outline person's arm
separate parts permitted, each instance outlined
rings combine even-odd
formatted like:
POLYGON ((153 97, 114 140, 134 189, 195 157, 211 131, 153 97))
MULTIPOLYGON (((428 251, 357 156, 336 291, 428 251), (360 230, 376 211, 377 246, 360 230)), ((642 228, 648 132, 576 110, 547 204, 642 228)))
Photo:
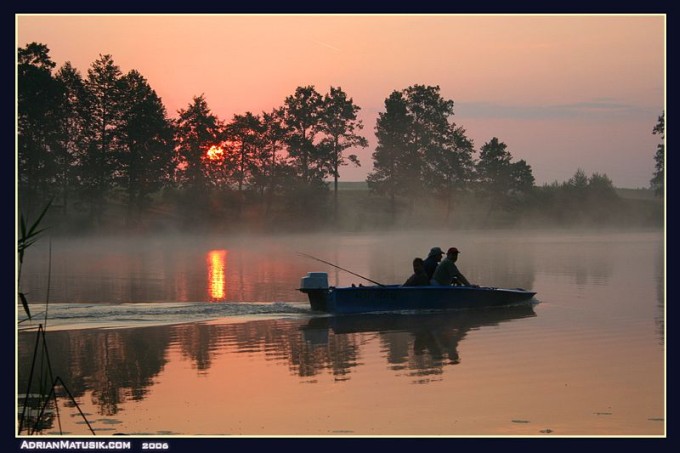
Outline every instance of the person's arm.
POLYGON ((467 279, 460 271, 456 265, 454 263, 453 267, 453 271, 456 279, 466 286, 473 286, 467 279))
POLYGON ((469 286, 473 286, 462 273, 459 272, 458 274, 458 278, 464 285, 469 286))

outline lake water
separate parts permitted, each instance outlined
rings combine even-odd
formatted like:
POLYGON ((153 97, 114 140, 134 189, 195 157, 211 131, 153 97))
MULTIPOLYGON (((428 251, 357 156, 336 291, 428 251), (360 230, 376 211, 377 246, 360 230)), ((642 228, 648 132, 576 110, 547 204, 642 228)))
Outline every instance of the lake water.
POLYGON ((42 434, 86 435, 219 436, 502 436, 540 437, 603 436, 663 437, 666 433, 665 250, 663 231, 481 231, 443 231, 250 237, 176 237, 43 240, 27 253, 21 276, 21 290, 27 294, 35 319, 30 322, 18 306, 18 394, 26 394, 39 324, 45 324, 50 365, 78 406, 63 389, 42 434), (353 274, 299 255, 304 252, 381 283, 402 283, 410 274, 413 256, 424 257, 432 246, 460 248, 459 268, 474 284, 535 290, 538 294, 532 303, 515 307, 435 313, 406 313, 337 317, 310 312, 305 296, 296 289, 308 271, 328 271, 331 285, 370 284, 353 274))

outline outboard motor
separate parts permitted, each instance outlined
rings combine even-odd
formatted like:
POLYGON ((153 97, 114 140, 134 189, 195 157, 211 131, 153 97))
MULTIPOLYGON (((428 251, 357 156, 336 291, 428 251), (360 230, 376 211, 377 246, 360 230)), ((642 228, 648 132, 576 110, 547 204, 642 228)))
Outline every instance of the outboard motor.
POLYGON ((306 276, 301 279, 301 284, 300 291, 308 295, 312 311, 328 311, 327 306, 329 288, 328 281, 328 274, 324 272, 309 272, 306 276))

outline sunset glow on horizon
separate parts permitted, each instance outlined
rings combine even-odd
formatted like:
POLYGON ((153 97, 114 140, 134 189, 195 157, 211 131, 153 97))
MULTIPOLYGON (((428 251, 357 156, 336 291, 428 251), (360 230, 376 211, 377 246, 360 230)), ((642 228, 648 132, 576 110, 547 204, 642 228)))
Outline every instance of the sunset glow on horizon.
MULTIPOLYGON (((654 154, 660 139, 651 132, 665 108, 666 17, 662 15, 534 15, 376 14, 122 15, 16 15, 16 48, 35 42, 46 44, 58 68, 68 61, 84 75, 99 55, 110 54, 123 73, 135 69, 141 73, 161 98, 171 118, 203 93, 211 111, 222 121, 230 121, 235 114, 271 112, 300 86, 314 85, 321 94, 340 86, 361 109, 360 115, 369 147, 350 151, 358 156, 362 166, 341 168, 341 181, 363 181, 372 170, 371 154, 375 149, 375 122, 391 92, 416 84, 440 86, 442 96, 455 102, 453 119, 473 141, 476 150, 494 137, 505 143, 515 160, 524 159, 531 166, 537 184, 567 181, 577 170, 608 175, 617 187, 647 187, 654 171, 654 154)), ((217 160, 217 149, 207 157, 217 160)))

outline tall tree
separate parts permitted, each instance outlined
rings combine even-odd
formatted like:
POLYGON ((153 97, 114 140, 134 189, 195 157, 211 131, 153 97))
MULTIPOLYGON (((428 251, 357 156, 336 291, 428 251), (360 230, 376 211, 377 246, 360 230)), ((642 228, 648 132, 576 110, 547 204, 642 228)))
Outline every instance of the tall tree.
POLYGON ((416 195, 420 190, 428 185, 426 180, 428 176, 426 162, 439 152, 443 152, 450 147, 452 136, 450 119, 453 115, 454 101, 442 98, 439 86, 412 85, 403 91, 412 120, 410 146, 412 150, 413 164, 412 170, 416 179, 415 184, 410 187, 410 193, 416 195))
POLYGON ((115 177, 118 176, 117 158, 122 146, 121 136, 122 112, 120 79, 123 75, 120 69, 114 62, 111 55, 100 55, 98 59, 94 61, 89 69, 85 84, 87 91, 88 123, 88 146, 80 167, 80 175, 84 199, 89 203, 92 220, 96 223, 100 222, 104 209, 106 192, 113 186, 115 177))
POLYGON ((364 148, 368 146, 368 140, 359 134, 364 125, 356 116, 360 110, 340 87, 331 87, 329 93, 324 96, 320 130, 326 137, 322 139, 321 145, 326 147, 329 159, 328 163, 329 167, 328 172, 333 176, 334 184, 334 214, 337 218, 339 168, 350 162, 357 166, 361 164, 355 154, 349 154, 346 159, 342 152, 350 148, 360 147, 364 148))
POLYGON ((128 198, 128 223, 130 223, 142 213, 148 202, 148 196, 170 182, 174 163, 173 153, 174 149, 172 124, 167 117, 165 108, 160 98, 138 71, 132 70, 121 78, 122 121, 120 126, 123 143, 119 160, 119 181, 126 191, 128 198))
POLYGON ((64 213, 66 214, 69 203, 69 194, 79 187, 78 170, 83 160, 87 145, 89 112, 86 100, 88 96, 82 74, 67 61, 59 70, 55 77, 63 86, 65 90, 64 96, 62 132, 61 137, 61 170, 58 177, 62 188, 64 213))
POLYGON ((242 192, 244 184, 248 179, 252 179, 253 172, 252 169, 255 159, 254 160, 261 138, 262 125, 260 117, 249 112, 243 115, 234 115, 233 120, 225 127, 226 138, 231 144, 235 152, 235 177, 238 191, 242 192))
POLYGON ((512 183, 511 187, 516 191, 522 193, 527 193, 531 191, 535 188, 535 179, 530 165, 523 159, 511 164, 511 179, 512 183))
POLYGON ((207 173, 206 162, 209 158, 207 154, 211 147, 223 143, 223 126, 219 119, 211 112, 203 95, 193 98, 193 102, 186 108, 178 111, 179 116, 176 122, 176 131, 175 138, 178 163, 177 181, 183 186, 199 190, 206 188, 209 184, 207 173))
POLYGON ((408 185, 403 183, 414 173, 409 171, 411 166, 414 165, 410 150, 407 145, 411 131, 412 119, 410 115, 402 92, 393 91, 385 101, 385 111, 378 114, 375 130, 377 141, 376 150, 372 153, 373 163, 373 171, 367 176, 367 182, 371 191, 388 197, 390 201, 390 211, 394 219, 396 212, 396 197, 407 193, 408 185))
POLYGON ((56 65, 51 59, 46 45, 33 42, 18 50, 17 70, 18 84, 18 161, 20 197, 23 205, 28 208, 42 206, 46 200, 54 196, 59 150, 59 134, 61 130, 64 86, 52 76, 52 71, 56 65))
POLYGON ((507 149, 506 144, 494 137, 480 148, 480 158, 476 166, 478 180, 482 194, 490 200, 490 209, 499 206, 508 208, 510 204, 517 196, 530 192, 534 186, 534 179, 530 166, 523 160, 513 163, 511 154, 507 149))
POLYGON ((373 190, 389 194, 393 213, 395 206, 395 198, 397 194, 410 194, 412 207, 416 196, 424 194, 423 190, 433 187, 427 179, 432 176, 428 163, 430 159, 446 160, 445 156, 451 148, 454 128, 450 118, 453 114, 453 101, 442 98, 439 86, 414 85, 397 92, 393 92, 385 103, 385 112, 380 114, 376 127, 377 146, 374 155, 374 172, 368 176, 369 187, 373 190))
POLYGON ((265 209, 265 214, 269 213, 275 192, 279 183, 280 176, 286 164, 281 155, 282 152, 285 148, 285 141, 286 133, 283 121, 283 108, 275 108, 269 113, 263 112, 261 116, 261 126, 260 145, 257 150, 254 162, 253 175, 253 182, 254 186, 260 193, 264 195, 265 209))
POLYGON ((472 183, 474 172, 474 163, 473 158, 474 148, 473 141, 467 137, 463 128, 452 124, 449 129, 449 135, 443 143, 433 144, 426 151, 427 158, 424 166, 425 184, 436 194, 444 198, 446 207, 446 219, 449 219, 455 202, 459 196, 463 194, 467 187, 472 183))
POLYGON ((507 150, 506 144, 493 137, 490 141, 484 144, 480 149, 480 158, 477 164, 477 172, 481 190, 488 196, 492 197, 503 195, 511 186, 512 177, 511 170, 511 164, 512 156, 507 150))
POLYGON ((316 136, 319 131, 323 106, 323 98, 316 90, 314 86, 298 87, 293 95, 286 97, 283 109, 283 118, 287 133, 286 141, 291 162, 303 184, 309 184, 315 181, 322 181, 327 171, 324 164, 325 160, 321 154, 322 150, 315 142, 316 136))
POLYGON ((655 163, 655 171, 653 177, 650 182, 652 188, 657 196, 663 196, 664 192, 665 170, 665 112, 663 112, 661 116, 658 117, 658 121, 652 132, 655 135, 660 135, 661 141, 657 146, 657 150, 654 157, 655 163))
POLYGON ((321 139, 320 133, 323 111, 323 96, 317 92, 313 85, 296 88, 294 94, 285 98, 283 108, 283 124, 286 131, 285 139, 287 155, 285 165, 279 166, 277 170, 282 186, 282 195, 286 212, 302 227, 310 227, 314 221, 326 221, 328 217, 327 205, 328 185, 325 180, 328 175, 328 148, 320 143, 321 139))

